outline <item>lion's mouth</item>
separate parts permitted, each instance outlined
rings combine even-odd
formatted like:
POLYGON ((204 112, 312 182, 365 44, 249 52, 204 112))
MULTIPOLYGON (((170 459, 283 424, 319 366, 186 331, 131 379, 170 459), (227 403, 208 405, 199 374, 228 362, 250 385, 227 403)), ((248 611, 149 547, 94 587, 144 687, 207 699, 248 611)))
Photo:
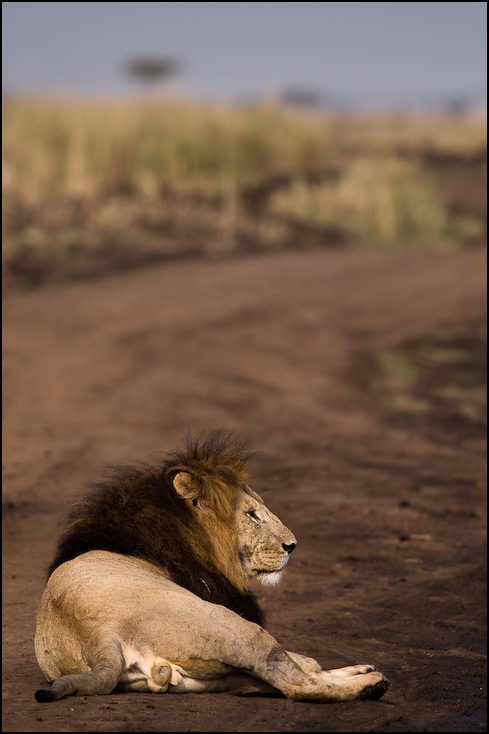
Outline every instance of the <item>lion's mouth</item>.
POLYGON ((282 577, 283 569, 287 563, 290 555, 288 555, 280 561, 275 560, 275 567, 263 568, 265 567, 254 567, 252 558, 248 557, 242 559, 243 566, 249 577, 253 577, 260 581, 264 585, 272 586, 278 584, 282 577))
POLYGON ((265 569, 266 568, 258 569, 254 569, 254 575, 259 577, 269 575, 281 574, 284 568, 287 564, 289 559, 289 555, 280 562, 278 564, 275 568, 271 568, 265 569))

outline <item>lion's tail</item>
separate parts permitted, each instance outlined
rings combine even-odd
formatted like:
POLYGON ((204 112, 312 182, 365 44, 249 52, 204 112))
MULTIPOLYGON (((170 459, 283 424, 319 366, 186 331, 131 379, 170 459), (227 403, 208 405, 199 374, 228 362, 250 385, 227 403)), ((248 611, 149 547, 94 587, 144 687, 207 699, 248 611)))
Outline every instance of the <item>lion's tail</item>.
POLYGON ((124 667, 124 660, 118 643, 110 647, 115 649, 98 650, 98 660, 91 670, 85 673, 65 675, 56 679, 50 689, 40 689, 35 692, 35 698, 40 703, 58 700, 68 695, 84 695, 107 694, 111 693, 119 681, 124 667))

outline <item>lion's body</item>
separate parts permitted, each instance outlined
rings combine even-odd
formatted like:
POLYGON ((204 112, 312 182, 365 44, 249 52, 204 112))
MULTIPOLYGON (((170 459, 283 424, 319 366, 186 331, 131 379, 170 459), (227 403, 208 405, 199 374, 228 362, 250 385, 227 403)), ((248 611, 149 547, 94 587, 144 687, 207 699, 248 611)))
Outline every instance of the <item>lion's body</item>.
POLYGON ((246 485, 246 461, 250 455, 242 441, 217 435, 199 444, 190 444, 185 451, 174 452, 159 466, 138 465, 117 468, 109 478, 93 485, 89 495, 76 504, 69 517, 67 529, 60 540, 56 556, 49 570, 50 574, 61 564, 91 550, 106 550, 144 559, 166 570, 171 579, 204 599, 224 605, 251 621, 263 624, 262 613, 248 585, 248 577, 236 555, 236 532, 234 521, 236 500, 246 485), (189 499, 175 491, 173 476, 189 473, 194 477, 196 496, 189 499), (205 501, 199 495, 200 490, 207 495, 205 501), (194 507, 193 501, 202 504, 202 508, 194 507))
POLYGON ((36 693, 37 701, 54 700, 70 694, 87 695, 109 693, 114 689, 162 692, 225 691, 237 694, 278 693, 297 700, 339 701, 362 697, 377 698, 387 690, 388 682, 370 666, 357 666, 324 672, 314 660, 286 651, 261 627, 261 612, 248 587, 248 578, 255 576, 265 583, 277 583, 296 541, 293 535, 266 507, 258 495, 245 485, 247 455, 236 440, 221 436, 189 445, 186 453, 176 454, 159 469, 146 467, 121 474, 104 484, 72 513, 70 527, 61 539, 36 622, 36 655, 41 668, 53 687, 36 693))

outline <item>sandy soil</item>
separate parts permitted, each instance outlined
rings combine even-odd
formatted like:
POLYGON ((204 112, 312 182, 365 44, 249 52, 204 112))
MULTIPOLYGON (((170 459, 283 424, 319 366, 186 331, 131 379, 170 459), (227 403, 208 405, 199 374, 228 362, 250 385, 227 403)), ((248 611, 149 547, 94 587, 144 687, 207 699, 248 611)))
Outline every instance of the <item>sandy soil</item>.
POLYGON ((485 314, 485 253, 479 249, 457 253, 343 252, 310 251, 217 262, 198 261, 167 264, 114 277, 8 298, 4 307, 4 604, 3 691, 4 731, 485 731, 485 554, 485 445, 481 437, 387 422, 380 402, 368 399, 369 384, 350 377, 362 373, 362 363, 442 326, 457 326, 480 320, 485 314), (278 589, 255 588, 267 615, 267 627, 286 647, 317 658, 325 668, 370 661, 390 678, 392 687, 380 701, 320 706, 272 698, 241 698, 220 694, 172 696, 139 693, 66 699, 52 704, 36 704, 33 692, 45 683, 33 653, 35 615, 66 503, 107 465, 139 460, 158 461, 162 451, 174 449, 186 430, 239 428, 262 453, 253 463, 254 486, 300 541, 278 589))

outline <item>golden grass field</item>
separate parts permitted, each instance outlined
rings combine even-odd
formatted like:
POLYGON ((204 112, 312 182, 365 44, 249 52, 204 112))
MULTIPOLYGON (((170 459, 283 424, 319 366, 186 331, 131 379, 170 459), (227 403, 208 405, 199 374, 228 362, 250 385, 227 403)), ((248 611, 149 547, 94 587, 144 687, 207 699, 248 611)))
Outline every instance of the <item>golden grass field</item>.
POLYGON ((3 279, 4 455, 4 581, 3 710, 5 731, 377 731, 483 731, 486 723, 487 356, 486 121, 468 116, 312 114, 271 103, 247 109, 173 100, 110 102, 7 98, 3 110, 3 279), (393 684, 381 701, 314 707, 274 697, 171 696, 137 693, 88 698, 77 695, 50 705, 36 703, 33 692, 46 684, 33 654, 35 616, 65 511, 107 467, 141 461, 155 464, 190 431, 193 436, 213 428, 238 429, 258 451, 252 468, 253 486, 300 541, 279 588, 258 590, 271 633, 286 647, 314 657, 327 669, 370 660, 393 684))
POLYGON ((3 104, 3 280, 6 290, 90 276, 165 258, 226 255, 253 251, 353 244, 369 247, 454 248, 485 241, 486 122, 482 117, 396 113, 378 115, 328 114, 287 108, 273 101, 246 108, 184 100, 146 99, 119 101, 20 98, 8 97, 3 104))

